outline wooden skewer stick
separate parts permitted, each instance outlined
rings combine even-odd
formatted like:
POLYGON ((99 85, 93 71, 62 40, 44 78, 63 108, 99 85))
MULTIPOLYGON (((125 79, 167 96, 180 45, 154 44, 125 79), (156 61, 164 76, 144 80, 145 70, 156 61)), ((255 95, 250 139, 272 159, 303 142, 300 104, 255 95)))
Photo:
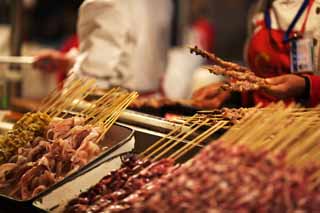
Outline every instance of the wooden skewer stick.
POLYGON ((175 160, 177 160, 179 159, 198 145, 210 136, 219 130, 226 125, 227 122, 219 122, 219 123, 207 130, 196 138, 180 149, 178 150, 169 157, 175 160))
POLYGON ((95 83, 96 82, 91 80, 84 83, 80 88, 76 90, 72 93, 65 96, 64 95, 60 98, 65 100, 64 101, 61 105, 60 105, 56 107, 55 112, 51 113, 52 117, 58 116, 63 110, 67 110, 69 108, 67 107, 72 107, 74 101, 77 100, 79 101, 84 99, 85 98, 84 94, 91 89, 92 89, 92 87, 95 83))
MULTIPOLYGON (((138 155, 141 157, 145 157, 147 154, 149 152, 155 148, 159 145, 163 143, 168 139, 166 138, 170 138, 172 137, 180 132, 184 132, 187 131, 183 128, 186 128, 188 124, 196 115, 195 115, 186 120, 182 125, 175 128, 169 133, 164 137, 160 139, 154 143, 149 147, 141 153, 138 155)), ((188 129, 187 132, 189 129, 188 127, 188 129)))
MULTIPOLYGON (((49 106, 48 104, 46 108, 46 104, 57 95, 61 94, 62 88, 66 82, 67 81, 72 81, 70 76, 74 72, 69 72, 67 75, 65 80, 58 83, 57 87, 56 87, 41 101, 40 106, 38 110, 40 112, 41 112, 49 106)), ((69 88, 70 85, 69 84, 64 88, 69 88)))
MULTIPOLYGON (((138 96, 139 95, 135 92, 133 92, 124 100, 122 104, 119 105, 107 120, 103 122, 103 121, 104 120, 99 121, 98 123, 104 122, 103 123, 103 126, 104 130, 102 134, 99 139, 99 141, 100 141, 111 127, 116 121, 125 108, 127 108, 138 96)), ((104 119, 106 118, 101 118, 104 119)))
POLYGON ((71 94, 82 86, 82 81, 78 80, 77 79, 70 87, 70 88, 65 89, 53 103, 48 103, 50 106, 43 112, 50 114, 49 112, 54 112, 57 106, 59 106, 64 100, 63 96, 67 96, 71 94))
MULTIPOLYGON (((111 100, 111 101, 108 108, 105 108, 103 104, 99 109, 103 110, 98 114, 102 115, 101 117, 95 116, 97 117, 93 118, 91 122, 94 123, 98 122, 102 122, 107 118, 111 116, 113 115, 111 114, 117 113, 118 110, 122 111, 122 105, 128 101, 132 102, 131 101, 132 97, 132 94, 129 94, 125 93, 119 96, 113 97, 112 98, 107 101, 111 100)), ((135 96, 132 98, 135 99, 135 96)))
POLYGON ((286 127, 287 128, 282 128, 283 131, 280 131, 277 137, 273 138, 273 146, 270 146, 270 150, 275 153, 279 153, 284 151, 294 142, 305 132, 305 129, 301 128, 299 128, 301 125, 306 126, 302 123, 306 122, 310 123, 303 118, 299 118, 297 119, 286 127), (294 129, 295 130, 294 134, 292 134, 292 130, 294 129))
MULTIPOLYGON (((61 95, 62 93, 62 88, 60 91, 57 87, 52 93, 45 98, 43 100, 40 106, 39 111, 43 112, 48 111, 47 109, 54 104, 61 95)), ((73 85, 71 85, 69 84, 66 88, 65 86, 65 90, 69 90, 73 85)), ((74 81, 74 85, 75 84, 78 82, 74 81)))
MULTIPOLYGON (((84 110, 83 114, 87 114, 87 121, 96 117, 97 117, 96 115, 103 113, 101 112, 107 110, 111 113, 113 104, 116 104, 116 97, 112 95, 115 92, 117 92, 117 89, 114 90, 111 90, 111 93, 108 93, 95 102, 91 104, 91 106, 88 110, 84 110)), ((93 123, 93 121, 89 121, 92 123, 93 123)), ((109 112, 104 112, 107 113, 109 112)))
POLYGON ((55 97, 59 97, 61 93, 61 90, 63 90, 59 87, 63 85, 63 84, 61 81, 56 88, 52 91, 43 99, 42 99, 39 107, 38 110, 39 111, 41 112, 42 111, 46 108, 46 105, 52 98, 54 101, 55 97))
MULTIPOLYGON (((74 109, 76 109, 91 93, 92 95, 92 93, 95 89, 94 87, 84 93, 83 98, 82 96, 82 100, 78 99, 75 99, 73 103, 72 102, 71 106, 69 106, 70 108, 65 109, 68 111, 74 111, 74 109)), ((67 116, 67 113, 66 113, 61 117, 64 118, 67 116)), ((82 115, 78 113, 77 112, 78 116, 82 116, 82 115)))
POLYGON ((166 140, 160 140, 156 142, 157 147, 150 153, 148 155, 144 156, 144 159, 149 159, 153 157, 151 156, 154 156, 159 152, 163 150, 166 146, 175 141, 178 141, 178 143, 184 140, 184 138, 186 138, 194 133, 198 128, 196 128, 200 125, 194 124, 189 127, 190 128, 187 132, 181 131, 176 132, 176 133, 177 134, 172 137, 167 137, 163 138, 166 140), (178 139, 181 138, 181 141, 178 139))
POLYGON ((150 157, 156 154, 158 150, 162 152, 158 154, 152 159, 157 160, 166 154, 179 144, 181 142, 194 133, 199 129, 205 124, 209 121, 207 120, 206 120, 199 124, 195 124, 195 127, 193 128, 185 134, 180 138, 175 138, 175 140, 173 141, 168 141, 167 143, 172 144, 168 146, 168 147, 163 150, 161 149, 165 147, 164 146, 160 147, 160 148, 149 155, 149 157, 150 157))
POLYGON ((95 102, 91 103, 89 107, 84 109, 81 112, 80 110, 80 114, 87 114, 85 115, 91 114, 89 113, 95 110, 93 109, 96 109, 99 105, 100 107, 100 102, 104 103, 106 98, 106 100, 111 97, 110 96, 116 89, 114 88, 112 89, 107 92, 101 97, 97 100, 95 102))
MULTIPOLYGON (((309 148, 310 151, 310 146, 312 151, 312 148, 316 148, 318 146, 320 135, 320 131, 316 131, 309 135, 306 139, 292 147, 290 149, 288 152, 287 157, 287 162, 294 161, 300 156, 304 153, 306 153, 309 148)), ((318 149, 320 152, 319 148, 318 149)))

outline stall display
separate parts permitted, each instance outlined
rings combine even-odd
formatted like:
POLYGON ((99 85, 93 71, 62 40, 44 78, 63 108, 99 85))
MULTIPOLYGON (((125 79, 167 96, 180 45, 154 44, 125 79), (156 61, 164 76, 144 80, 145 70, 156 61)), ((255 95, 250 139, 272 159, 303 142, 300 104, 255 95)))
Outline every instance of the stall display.
POLYGON ((153 163, 149 160, 140 160, 137 158, 130 158, 132 159, 125 160, 123 164, 121 169, 115 171, 105 177, 97 184, 86 192, 82 193, 79 197, 71 201, 66 208, 64 212, 101 212, 105 208, 116 203, 131 194, 138 190, 146 184, 160 177, 165 174, 170 173, 174 170, 173 163, 175 161, 168 159, 164 159, 153 163))
POLYGON ((165 137, 152 144, 151 146, 137 156, 125 160, 121 169, 112 172, 103 178, 94 186, 69 202, 64 211, 67 212, 100 212, 105 208, 112 206, 117 206, 117 203, 129 198, 147 184, 162 177, 164 175, 170 174, 178 168, 179 168, 179 164, 173 165, 182 157, 191 150, 198 146, 200 146, 202 142, 225 125, 225 122, 218 123, 200 134, 196 134, 197 130, 204 126, 206 122, 203 122, 199 124, 191 126, 185 124, 181 127, 176 128, 165 137), (191 137, 194 135, 193 140, 187 141, 187 137, 191 137))
MULTIPOLYGON (((216 110, 198 111, 195 115, 176 118, 170 132, 148 146, 141 154, 126 154, 110 152, 123 141, 113 136, 105 142, 105 134, 112 129, 123 110, 131 104, 131 108, 158 107, 193 104, 182 100, 174 101, 163 99, 148 99, 132 102, 138 94, 112 88, 97 100, 93 101, 78 112, 74 112, 77 107, 82 104, 95 88, 93 79, 85 80, 74 80, 62 91, 56 90, 44 100, 38 112, 26 114, 15 124, 13 128, 0 138, 0 199, 5 198, 15 201, 19 201, 45 211, 68 212, 191 212, 243 212, 316 212, 320 207, 320 166, 318 159, 320 134, 318 130, 320 126, 319 108, 301 108, 295 105, 286 106, 282 103, 273 104, 265 108, 224 108, 216 110), (121 162, 110 169, 111 161, 121 156, 121 162), (184 157, 194 149, 202 149, 199 153, 184 157), (64 195, 60 193, 69 187, 73 187, 71 191, 64 195), (58 194, 55 201, 47 202, 58 194)), ((193 52, 214 60, 216 65, 208 67, 210 71, 231 77, 232 90, 250 90, 266 86, 263 79, 257 78, 246 68, 220 59, 197 48, 192 48, 193 52)))
MULTIPOLYGON (((48 124, 47 129, 43 135, 36 138, 24 146, 18 149, 17 153, 10 158, 7 163, 0 165, 0 171, 2 175, 0 183, 0 193, 8 195, 17 199, 26 200, 34 197, 44 190, 85 165, 92 159, 100 154, 103 148, 97 144, 104 129, 98 126, 86 125, 83 118, 74 117, 66 119, 54 119, 48 124)), ((106 145, 105 149, 109 148, 106 145)))
POLYGON ((9 158, 13 156, 20 147, 23 147, 31 142, 38 136, 42 135, 46 126, 48 125, 51 119, 48 115, 44 113, 39 112, 37 113, 27 113, 13 126, 12 130, 10 130, 5 134, 0 137, 0 163, 3 163, 9 160, 9 158))
POLYGON ((320 166, 318 159, 320 133, 314 130, 319 128, 319 123, 318 109, 307 111, 297 116, 291 113, 296 109, 286 108, 282 106, 274 110, 262 111, 235 126, 220 139, 207 146, 194 158, 171 173, 149 183, 133 194, 114 205, 108 207, 100 212, 204 212, 208 211, 227 212, 241 211, 248 212, 284 212, 291 211, 316 212, 320 206, 320 175, 320 166), (287 128, 282 132, 278 131, 281 126, 287 128), (246 135, 248 129, 252 131, 246 135))
POLYGON ((135 92, 131 93, 117 89, 113 89, 92 104, 92 108, 86 109, 78 114, 72 115, 67 111, 72 109, 78 102, 84 99, 95 87, 95 81, 90 79, 83 80, 71 80, 63 91, 56 90, 49 96, 44 101, 38 112, 27 114, 20 119, 8 133, 3 136, 3 142, 0 147, 0 153, 2 153, 2 163, 0 166, 0 195, 14 200, 23 201, 29 201, 48 189, 53 187, 57 183, 74 174, 75 172, 90 166, 94 161, 105 156, 112 145, 103 143, 106 133, 113 125, 121 113, 131 102, 137 95, 135 92))
POLYGON ((207 124, 208 120, 204 120, 199 124, 194 124, 190 129, 190 123, 173 131, 165 138, 158 141, 138 156, 131 155, 123 160, 122 168, 112 172, 100 180, 97 184, 70 201, 64 211, 70 212, 190 212, 211 210, 216 211, 261 211, 282 212, 287 210, 312 212, 317 210, 320 205, 319 176, 320 166, 317 160, 319 151, 318 143, 320 134, 315 130, 319 128, 320 120, 318 113, 319 109, 303 109, 296 106, 286 108, 282 103, 262 110, 256 110, 255 114, 247 115, 218 140, 205 147, 202 151, 189 161, 181 165, 174 165, 174 161, 189 150, 200 144, 209 135, 223 127, 225 123, 206 130, 178 149, 172 149, 207 124), (278 130, 286 127, 284 131, 278 130), (290 138, 286 136, 290 133, 290 138))
POLYGON ((317 210, 320 204, 319 198, 320 191, 316 189, 308 189, 308 180, 319 170, 319 166, 308 169, 296 169, 291 167, 285 163, 283 155, 273 156, 262 150, 258 152, 253 152, 245 147, 239 146, 235 146, 232 148, 223 145, 223 142, 216 142, 207 147, 188 164, 184 165, 173 173, 168 175, 157 181, 152 182, 144 187, 129 198, 122 201, 116 206, 111 206, 104 212, 206 212, 207 210, 228 212, 236 211, 277 212, 285 212, 290 209, 293 211, 305 211, 309 212, 317 210))

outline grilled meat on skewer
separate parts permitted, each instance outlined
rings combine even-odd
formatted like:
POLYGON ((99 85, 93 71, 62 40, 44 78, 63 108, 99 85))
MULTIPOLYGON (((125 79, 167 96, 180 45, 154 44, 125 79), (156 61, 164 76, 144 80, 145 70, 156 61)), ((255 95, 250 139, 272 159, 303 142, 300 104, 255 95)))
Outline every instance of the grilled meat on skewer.
POLYGON ((0 165, 0 192, 14 197, 18 199, 26 200, 33 197, 39 193, 88 163, 91 159, 99 154, 102 150, 97 144, 99 138, 103 131, 101 127, 95 127, 91 125, 85 125, 84 118, 75 118, 61 119, 55 118, 47 125, 47 129, 42 137, 38 137, 23 147, 18 148, 17 153, 8 160, 10 162, 0 165))
POLYGON ((245 72, 249 71, 251 72, 248 68, 240 66, 240 65, 230 62, 225 61, 218 57, 214 54, 201 49, 196 46, 194 47, 190 47, 190 52, 193 54, 199 55, 209 60, 210 60, 216 64, 219 65, 224 68, 231 70, 235 70, 241 72, 245 72))

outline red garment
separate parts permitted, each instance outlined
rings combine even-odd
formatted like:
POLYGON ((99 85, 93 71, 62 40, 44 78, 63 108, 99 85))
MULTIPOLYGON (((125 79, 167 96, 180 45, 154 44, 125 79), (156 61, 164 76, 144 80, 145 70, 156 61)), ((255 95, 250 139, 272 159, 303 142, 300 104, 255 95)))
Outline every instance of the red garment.
POLYGON ((305 77, 306 75, 309 79, 310 83, 310 91, 308 103, 308 106, 313 107, 319 104, 320 102, 320 76, 317 76, 308 74, 308 76, 306 73, 305 77))
POLYGON ((62 53, 66 53, 70 51, 70 50, 74 48, 78 48, 79 46, 79 40, 77 35, 73 35, 71 36, 63 42, 62 46, 60 50, 62 53))
POLYGON ((214 38, 215 40, 214 33, 214 29, 213 27, 207 19, 203 18, 200 18, 194 22, 192 26, 193 30, 197 33, 199 37, 198 37, 200 44, 198 44, 201 48, 206 50, 208 51, 212 51, 214 44, 214 38))
MULTIPOLYGON (((62 47, 60 49, 61 52, 65 54, 69 52, 70 50, 74 48, 78 48, 79 46, 79 40, 77 35, 73 35, 71 36, 63 42, 62 47)), ((60 70, 57 70, 56 74, 56 78, 58 85, 60 85, 60 81, 61 83, 66 77, 66 73, 60 70)))
MULTIPOLYGON (((262 21, 256 24, 262 28, 259 31, 253 35, 249 44, 247 57, 250 69, 258 76, 266 78, 278 76, 284 74, 290 73, 290 47, 288 43, 284 43, 283 40, 284 34, 285 32, 281 30, 268 29, 264 21, 262 21)), ((260 104, 263 106, 265 106, 272 102, 278 101, 280 100, 269 95, 262 91, 256 91, 252 92, 247 92, 242 94, 242 101, 244 106, 255 105, 260 104)), ((311 75, 312 74, 306 74, 310 81, 310 96, 309 105, 313 106, 320 102, 320 77, 311 75)), ((306 18, 301 30, 302 34, 304 32, 305 26, 308 18, 306 18)), ((291 99, 284 100, 286 104, 295 101, 292 97, 291 99)), ((310 8, 313 1, 311 1, 309 8, 310 8)))

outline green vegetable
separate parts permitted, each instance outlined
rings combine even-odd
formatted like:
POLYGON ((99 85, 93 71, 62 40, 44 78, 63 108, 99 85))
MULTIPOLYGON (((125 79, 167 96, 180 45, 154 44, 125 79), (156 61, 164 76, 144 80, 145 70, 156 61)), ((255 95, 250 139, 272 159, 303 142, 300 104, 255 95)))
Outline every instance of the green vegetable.
POLYGON ((8 131, 5 135, 0 135, 0 164, 5 163, 11 157, 16 154, 17 150, 21 147, 25 146, 34 140, 37 136, 43 136, 45 129, 49 123, 51 119, 47 114, 39 112, 35 113, 28 113, 23 116, 13 127, 13 129, 8 131))

